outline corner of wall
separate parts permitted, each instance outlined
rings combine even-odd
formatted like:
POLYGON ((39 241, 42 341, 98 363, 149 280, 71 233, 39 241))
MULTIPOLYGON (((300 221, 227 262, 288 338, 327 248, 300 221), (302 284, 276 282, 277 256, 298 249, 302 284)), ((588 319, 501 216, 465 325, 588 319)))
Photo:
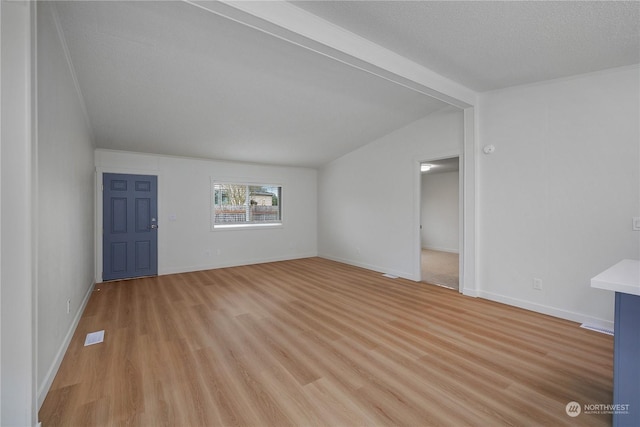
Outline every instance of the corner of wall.
POLYGON ((37 408, 40 409, 48 393, 59 368, 62 362, 66 352, 73 337, 77 327, 95 287, 95 283, 92 283, 89 288, 70 325, 50 367, 38 387, 37 394, 37 408))

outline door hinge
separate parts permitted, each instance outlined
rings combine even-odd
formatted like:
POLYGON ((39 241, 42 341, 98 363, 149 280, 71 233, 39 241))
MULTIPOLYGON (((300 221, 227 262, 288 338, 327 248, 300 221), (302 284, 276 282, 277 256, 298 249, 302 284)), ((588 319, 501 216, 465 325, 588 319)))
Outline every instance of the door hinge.
POLYGON ((102 184, 101 187, 101 191, 104 191, 104 184, 102 184))

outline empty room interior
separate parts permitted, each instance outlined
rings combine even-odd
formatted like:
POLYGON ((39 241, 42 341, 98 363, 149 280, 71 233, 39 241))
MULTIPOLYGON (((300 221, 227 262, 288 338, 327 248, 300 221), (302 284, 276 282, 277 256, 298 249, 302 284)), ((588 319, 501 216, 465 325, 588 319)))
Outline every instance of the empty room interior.
POLYGON ((357 426, 640 425, 640 344, 640 30, 640 2, 258 1, 4 1, 0 3, 1 82, 0 191, 0 426, 228 426, 357 426))
POLYGON ((460 156, 420 163, 421 181, 420 204, 421 205, 420 224, 421 252, 421 280, 426 283, 459 290, 460 286, 460 242, 461 232, 460 197, 462 193, 460 189, 460 156))

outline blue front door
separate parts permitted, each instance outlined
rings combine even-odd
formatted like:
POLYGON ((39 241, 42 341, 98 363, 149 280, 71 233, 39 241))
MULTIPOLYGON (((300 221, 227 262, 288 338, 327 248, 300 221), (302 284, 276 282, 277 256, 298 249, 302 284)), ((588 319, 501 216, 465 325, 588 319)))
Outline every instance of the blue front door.
POLYGON ((157 275, 157 176, 104 173, 103 178, 103 281, 153 275, 157 275))

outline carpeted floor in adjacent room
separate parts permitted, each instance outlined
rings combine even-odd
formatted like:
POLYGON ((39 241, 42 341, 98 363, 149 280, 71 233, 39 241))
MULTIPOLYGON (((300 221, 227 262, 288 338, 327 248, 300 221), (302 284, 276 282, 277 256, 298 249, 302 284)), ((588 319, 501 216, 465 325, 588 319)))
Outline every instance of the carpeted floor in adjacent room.
POLYGON ((456 253, 445 252, 426 249, 422 249, 421 261, 422 277, 422 281, 427 283, 434 284, 456 289, 459 289, 459 255, 456 253))

